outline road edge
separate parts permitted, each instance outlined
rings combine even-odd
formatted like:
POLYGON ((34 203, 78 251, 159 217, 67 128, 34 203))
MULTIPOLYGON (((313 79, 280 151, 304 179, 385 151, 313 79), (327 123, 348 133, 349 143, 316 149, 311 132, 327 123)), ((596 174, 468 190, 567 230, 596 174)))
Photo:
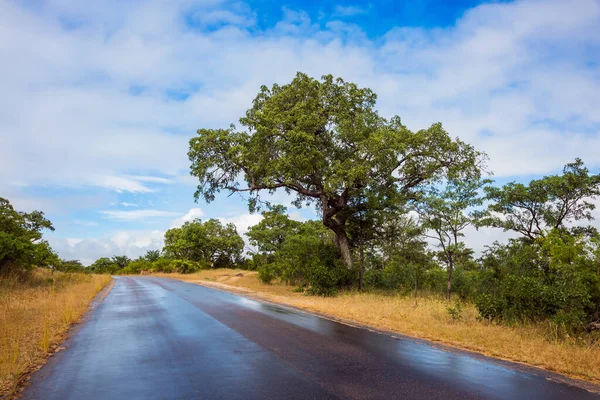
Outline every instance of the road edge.
POLYGON ((234 294, 243 297, 294 311, 312 315, 359 329, 364 329, 376 333, 386 335, 398 340, 407 340, 428 345, 437 349, 448 352, 465 354, 470 357, 522 372, 540 376, 548 380, 553 381, 580 388, 592 393, 600 394, 600 383, 590 381, 549 370, 541 367, 514 360, 491 356, 471 349, 452 345, 439 341, 417 337, 394 331, 378 328, 351 320, 275 301, 262 297, 260 293, 246 288, 233 286, 218 282, 197 280, 191 281, 174 278, 166 278, 188 283, 195 284, 212 289, 234 294))
POLYGON ((54 344, 40 363, 31 367, 23 373, 17 382, 15 390, 4 397, 0 397, 0 400, 15 400, 20 398, 28 385, 33 375, 49 362, 49 360, 60 352, 66 349, 63 345, 72 337, 80 331, 86 321, 88 321, 94 311, 102 302, 113 288, 116 280, 111 275, 111 280, 91 299, 87 309, 84 313, 78 320, 74 321, 59 342, 54 344))

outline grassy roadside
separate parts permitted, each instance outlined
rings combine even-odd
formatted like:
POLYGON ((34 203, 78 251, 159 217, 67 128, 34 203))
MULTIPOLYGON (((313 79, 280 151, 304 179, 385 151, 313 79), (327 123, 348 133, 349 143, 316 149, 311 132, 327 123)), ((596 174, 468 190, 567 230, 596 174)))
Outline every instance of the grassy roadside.
POLYGON ((17 387, 23 376, 43 363, 47 357, 58 349, 58 345, 63 341, 69 328, 80 319, 97 293, 111 281, 111 277, 106 275, 68 274, 58 272, 52 273, 48 270, 38 269, 27 275, 0 277, 0 397, 12 393, 17 387))
POLYGON ((200 271, 191 275, 163 274, 156 275, 228 289, 238 290, 266 300, 281 303, 374 327, 415 337, 422 338, 506 360, 519 362, 600 384, 600 341, 586 343, 580 339, 562 340, 555 339, 549 325, 539 324, 520 325, 511 327, 478 320, 478 313, 474 306, 469 304, 463 305, 460 321, 453 320, 447 310, 448 303, 438 298, 426 297, 415 298, 385 294, 348 292, 332 298, 309 296, 293 292, 293 287, 282 284, 263 284, 258 280, 256 272, 226 269, 200 271))

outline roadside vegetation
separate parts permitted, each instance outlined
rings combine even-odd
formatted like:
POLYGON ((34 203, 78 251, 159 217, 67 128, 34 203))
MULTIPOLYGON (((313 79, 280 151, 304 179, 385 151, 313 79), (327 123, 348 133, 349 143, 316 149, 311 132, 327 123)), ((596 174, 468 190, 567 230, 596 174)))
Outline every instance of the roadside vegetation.
POLYGON ((78 261, 69 261, 61 260, 43 239, 43 229, 54 229, 42 212, 36 211, 29 213, 16 211, 7 200, 0 198, 0 397, 13 393, 28 373, 43 363, 48 356, 54 352, 65 338, 68 330, 87 310, 91 301, 101 289, 111 281, 110 275, 90 275, 78 261))
MULTIPOLYGON (((600 194, 600 174, 593 174, 580 158, 556 168, 555 173, 526 182, 493 183, 485 155, 467 143, 451 137, 439 123, 414 132, 403 125, 399 117, 382 118, 375 109, 376 95, 369 89, 326 75, 319 81, 299 72, 290 84, 263 86, 240 123, 241 128, 201 129, 190 141, 191 174, 199 180, 194 198, 212 203, 220 193, 245 196, 250 211, 262 214, 263 219, 246 233, 247 247, 233 224, 224 224, 216 219, 190 221, 165 233, 164 246, 133 260, 123 255, 101 258, 85 269, 77 260, 59 260, 38 232, 53 228, 40 212, 18 215, 23 225, 33 230, 15 244, 1 235, 0 269, 13 264, 47 266, 56 271, 82 271, 103 274, 190 274, 190 279, 206 281, 226 268, 250 271, 229 279, 226 283, 279 297, 278 301, 395 331, 439 341, 589 379, 600 381, 600 234, 592 224, 595 201, 600 194), (479 255, 463 241, 465 230, 486 227, 513 233, 511 240, 489 243, 479 255), (278 190, 287 192, 296 207, 315 207, 317 220, 301 222, 290 219, 284 205, 268 203, 263 195, 278 190), (17 255, 19 248, 29 248, 27 258, 17 255)), ((6 200, 2 209, 11 209, 6 200)))
POLYGON ((109 275, 93 275, 89 274, 53 272, 47 269, 35 269, 26 273, 16 272, 0 276, 0 396, 8 394, 15 390, 24 375, 42 364, 49 354, 53 353, 65 338, 68 330, 87 310, 91 301, 96 295, 111 279, 109 275))

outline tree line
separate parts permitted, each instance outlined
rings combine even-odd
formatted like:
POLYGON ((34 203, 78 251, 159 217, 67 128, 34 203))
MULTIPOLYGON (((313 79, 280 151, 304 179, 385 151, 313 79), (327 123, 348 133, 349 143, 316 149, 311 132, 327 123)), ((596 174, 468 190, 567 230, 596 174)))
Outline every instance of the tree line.
MULTIPOLYGON (((252 249, 244 255, 244 241, 232 224, 223 224, 218 220, 195 220, 166 232, 163 251, 152 251, 134 261, 122 256, 99 259, 86 270, 101 273, 138 273, 145 271, 190 273, 204 268, 235 267, 257 270, 263 282, 283 281, 308 294, 331 295, 344 288, 387 290, 406 294, 429 293, 475 303, 482 318, 502 322, 550 320, 566 332, 583 330, 600 315, 600 235, 589 223, 593 218, 594 200, 600 193, 600 175, 591 173, 579 158, 564 166, 562 172, 525 183, 511 182, 499 187, 491 182, 486 155, 460 140, 451 138, 439 123, 413 133, 396 116, 386 120, 375 111, 376 95, 370 90, 328 75, 318 80, 299 72, 289 85, 263 86, 240 123, 242 129, 201 129, 190 141, 189 156, 192 175, 199 179, 194 197, 211 203, 219 192, 240 193, 247 198, 250 212, 262 212, 263 219, 246 233, 252 249), (462 241, 467 227, 492 227, 512 232, 515 237, 503 243, 489 243, 479 257, 462 241), (260 194, 283 190, 294 197, 295 207, 315 207, 320 220, 300 222, 289 219, 285 207, 262 200, 260 194)), ((32 234, 24 235, 28 257, 0 254, 0 269, 9 264, 52 265, 51 251, 38 232, 52 226, 39 212, 13 217, 32 234)), ((75 264, 61 261, 64 269, 75 264)))

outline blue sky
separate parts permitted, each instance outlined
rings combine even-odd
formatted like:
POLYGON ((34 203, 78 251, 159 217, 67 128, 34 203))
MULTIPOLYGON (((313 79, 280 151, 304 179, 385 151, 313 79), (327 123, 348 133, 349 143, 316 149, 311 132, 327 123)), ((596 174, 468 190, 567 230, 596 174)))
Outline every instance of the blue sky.
MULTIPOLYGON (((242 233, 261 216, 249 214, 241 196, 221 196, 212 204, 193 203, 194 180, 188 175, 187 144, 198 128, 226 127, 241 116, 262 84, 287 83, 298 70, 317 77, 329 73, 371 88, 379 95, 378 108, 382 116, 400 115, 409 128, 417 130, 440 120, 448 131, 489 154, 490 167, 499 183, 530 178, 559 171, 564 164, 579 156, 596 172, 600 166, 600 0, 449 1, 303 2, 194 0, 107 0, 102 2, 11 0, 0 3, 0 59, 0 85, 0 193, 22 210, 43 209, 57 229, 47 236, 60 256, 89 263, 98 257, 124 253, 133 257, 162 245, 163 231, 192 218, 219 218, 236 224, 242 233)), ((467 232, 467 244, 477 249, 495 239, 506 237, 500 231, 467 232)), ((314 218, 313 209, 289 210, 295 219, 314 218)), ((280 192, 272 200, 289 205, 291 198, 280 192)))

